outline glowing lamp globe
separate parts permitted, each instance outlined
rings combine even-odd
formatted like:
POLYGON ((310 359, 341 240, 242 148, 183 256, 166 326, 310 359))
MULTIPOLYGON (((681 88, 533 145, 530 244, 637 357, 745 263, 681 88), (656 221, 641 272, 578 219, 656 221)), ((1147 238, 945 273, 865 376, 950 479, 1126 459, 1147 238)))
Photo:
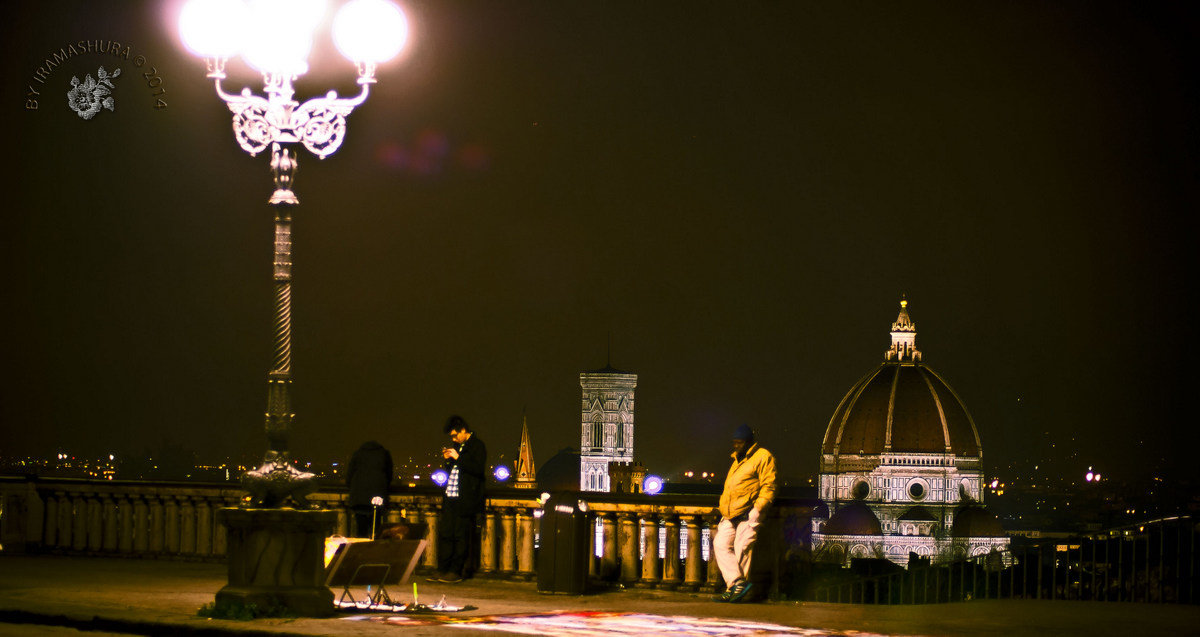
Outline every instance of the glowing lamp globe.
POLYGON ((324 0, 252 0, 249 6, 250 23, 266 26, 256 31, 255 37, 246 41, 242 54, 246 62, 260 72, 292 76, 300 75, 308 71, 307 59, 312 47, 314 31, 325 15, 327 7, 324 0))
POLYGON ((382 63, 396 56, 402 48, 407 38, 408 26, 405 16, 397 6, 386 0, 352 0, 340 9, 333 22, 332 33, 334 43, 343 56, 355 63, 382 63))
POLYGON ((247 42, 242 56, 249 65, 260 72, 292 76, 302 75, 308 71, 307 58, 312 46, 312 38, 293 33, 272 32, 247 42))
POLYGON ((437 470, 431 474, 431 480, 439 486, 445 486, 448 480, 449 476, 447 472, 443 470, 437 470))
POLYGON ((508 480, 511 476, 511 472, 508 467, 504 465, 500 465, 495 468, 494 472, 494 476, 497 481, 502 482, 508 480))
POLYGON ((655 495, 661 492, 663 487, 663 480, 658 476, 650 475, 645 478, 643 485, 643 493, 650 495, 655 495))
POLYGON ((179 17, 179 27, 181 40, 186 48, 197 56, 213 58, 227 58, 237 54, 241 45, 242 26, 245 22, 246 7, 241 0, 190 0, 182 7, 179 17))

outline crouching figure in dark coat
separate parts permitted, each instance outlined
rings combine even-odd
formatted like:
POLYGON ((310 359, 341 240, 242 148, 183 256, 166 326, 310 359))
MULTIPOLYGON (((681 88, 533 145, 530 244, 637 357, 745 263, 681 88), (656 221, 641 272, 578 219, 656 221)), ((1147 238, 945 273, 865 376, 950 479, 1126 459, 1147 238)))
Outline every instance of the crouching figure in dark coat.
POLYGON ((353 454, 346 473, 349 490, 348 503, 354 514, 355 527, 353 537, 371 537, 374 532, 382 529, 390 485, 393 473, 393 461, 389 451, 376 441, 371 440, 363 443, 353 454), (371 501, 376 498, 380 498, 378 507, 371 501))

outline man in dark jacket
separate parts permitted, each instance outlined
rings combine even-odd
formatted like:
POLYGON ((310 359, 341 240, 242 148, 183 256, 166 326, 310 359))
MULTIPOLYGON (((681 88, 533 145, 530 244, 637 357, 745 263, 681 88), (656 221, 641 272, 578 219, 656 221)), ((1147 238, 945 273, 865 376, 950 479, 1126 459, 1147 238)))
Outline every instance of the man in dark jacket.
POLYGON ((450 416, 444 427, 444 433, 448 434, 452 444, 442 450, 448 478, 445 488, 438 532, 439 572, 429 579, 444 582, 458 582, 463 579, 469 556, 476 541, 477 518, 484 510, 485 503, 484 488, 487 454, 483 441, 471 431, 470 426, 460 416, 450 416))
POLYGON ((374 440, 363 443, 353 454, 348 466, 346 476, 349 492, 348 503, 354 513, 355 527, 353 535, 357 537, 370 537, 374 529, 380 530, 382 519, 375 519, 377 514, 381 515, 387 503, 389 488, 393 473, 393 460, 387 449, 374 440), (372 502, 373 498, 379 498, 383 501, 379 507, 374 506, 372 502))

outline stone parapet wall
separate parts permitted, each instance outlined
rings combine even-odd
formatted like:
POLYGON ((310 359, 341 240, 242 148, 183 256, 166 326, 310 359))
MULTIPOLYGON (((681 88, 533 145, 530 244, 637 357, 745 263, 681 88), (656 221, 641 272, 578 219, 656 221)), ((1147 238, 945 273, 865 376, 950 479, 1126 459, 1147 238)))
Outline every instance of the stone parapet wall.
MULTIPOLYGON (((0 477, 0 552, 48 553, 176 560, 225 561, 227 549, 226 529, 216 519, 219 508, 239 506, 246 493, 234 484, 165 483, 0 477)), ((704 560, 711 552, 702 543, 716 526, 716 496, 580 493, 588 509, 589 573, 595 581, 657 588, 714 591, 723 587, 714 559, 704 560)), ((491 489, 481 523, 477 576, 524 580, 533 579, 541 507, 539 489, 491 489)), ((807 550, 814 500, 780 500, 770 511, 756 550, 755 569, 766 584, 775 582, 781 561, 790 551, 807 550)), ((435 569, 441 492, 433 486, 393 490, 382 513, 384 526, 404 520, 427 525, 428 548, 423 559, 423 570, 435 569)), ((352 517, 344 487, 322 487, 308 498, 317 508, 336 512, 335 535, 350 535, 352 517)))

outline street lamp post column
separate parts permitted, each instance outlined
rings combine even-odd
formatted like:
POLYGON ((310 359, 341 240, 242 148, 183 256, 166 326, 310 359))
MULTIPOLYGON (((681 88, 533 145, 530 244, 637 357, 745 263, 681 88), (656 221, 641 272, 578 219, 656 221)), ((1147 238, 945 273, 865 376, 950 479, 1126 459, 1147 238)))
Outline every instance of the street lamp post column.
POLYGON ((339 150, 346 134, 346 117, 367 99, 377 64, 397 55, 407 35, 407 24, 400 10, 385 0, 352 0, 340 8, 332 28, 336 46, 357 67, 359 94, 347 99, 333 91, 302 103, 294 100, 293 80, 307 71, 313 31, 325 13, 324 0, 201 0, 190 0, 183 8, 179 19, 183 44, 206 60, 208 77, 231 112, 235 140, 251 157, 270 149, 275 189, 268 202, 274 210, 274 355, 269 377, 265 428, 268 445, 261 465, 243 475, 242 481, 255 507, 274 508, 290 504, 307 509, 306 495, 314 488, 313 475, 294 467, 287 442, 294 417, 291 404, 291 292, 292 270, 291 239, 292 210, 300 203, 292 188, 298 160, 291 147, 301 145, 322 159, 339 150), (263 95, 255 95, 248 87, 233 95, 222 89, 227 59, 238 53, 263 76, 263 95), (248 33, 251 25, 259 29, 248 33))
POLYGON ((299 504, 305 504, 305 496, 313 489, 313 474, 299 471, 290 461, 289 432, 294 416, 291 397, 292 381, 291 362, 292 210, 299 202, 291 189, 298 163, 289 149, 274 142, 271 165, 276 189, 269 202, 274 212, 274 240, 273 273, 274 282, 273 357, 271 369, 268 375, 268 391, 265 430, 268 446, 261 466, 243 475, 243 484, 257 505, 271 507, 288 497, 299 504))
POLYGON ((232 127, 237 144, 252 156, 270 149, 275 190, 268 201, 274 212, 274 283, 273 360, 269 373, 265 427, 267 447, 262 464, 242 476, 249 507, 219 509, 217 519, 227 527, 229 582, 216 596, 217 606, 281 607, 300 616, 323 616, 333 614, 333 593, 324 584, 324 540, 336 524, 336 512, 311 510, 305 498, 315 486, 314 475, 294 467, 289 448, 289 434, 293 420, 291 340, 292 214, 299 202, 292 188, 298 160, 292 148, 300 144, 322 159, 338 150, 346 135, 346 116, 365 101, 375 78, 376 65, 398 54, 408 30, 403 14, 386 0, 350 0, 341 7, 333 24, 333 38, 339 50, 356 65, 360 94, 351 98, 339 97, 334 90, 301 103, 294 100, 293 80, 307 71, 313 31, 325 13, 325 0, 189 0, 180 13, 180 33, 185 46, 206 59, 208 77, 233 116, 232 127), (234 95, 223 90, 226 61, 237 52, 263 76, 263 97, 247 88, 234 95))

